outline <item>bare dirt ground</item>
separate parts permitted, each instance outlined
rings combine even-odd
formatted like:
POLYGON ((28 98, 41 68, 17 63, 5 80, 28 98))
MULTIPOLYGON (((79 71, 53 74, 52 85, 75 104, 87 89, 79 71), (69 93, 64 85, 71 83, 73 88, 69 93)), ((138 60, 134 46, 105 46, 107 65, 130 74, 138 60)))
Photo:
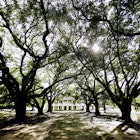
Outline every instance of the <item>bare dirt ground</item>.
POLYGON ((80 113, 82 112, 76 113, 69 112, 65 113, 61 113, 57 112, 59 113, 47 113, 43 115, 37 116, 33 113, 33 114, 29 113, 30 118, 29 116, 27 123, 28 124, 17 125, 19 124, 12 124, 12 122, 7 121, 7 118, 3 118, 0 122, 0 140, 52 140, 104 140, 140 140, 140 123, 138 122, 127 123, 127 124, 123 123, 117 116, 111 115, 103 115, 99 117, 95 117, 93 113, 80 113))

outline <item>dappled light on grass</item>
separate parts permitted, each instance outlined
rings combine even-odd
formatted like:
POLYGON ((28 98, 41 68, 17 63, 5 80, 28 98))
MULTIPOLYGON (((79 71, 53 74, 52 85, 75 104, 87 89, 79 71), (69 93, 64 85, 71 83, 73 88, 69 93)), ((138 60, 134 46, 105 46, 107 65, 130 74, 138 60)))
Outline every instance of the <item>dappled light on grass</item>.
POLYGON ((82 119, 76 116, 78 115, 74 114, 72 115, 62 116, 52 125, 48 134, 48 135, 45 140, 98 140, 96 139, 103 140, 111 139, 113 140, 113 137, 106 133, 101 130, 98 129, 100 128, 93 128, 88 125, 85 120, 82 119))
POLYGON ((0 120, 3 119, 7 119, 12 117, 16 114, 15 113, 12 109, 12 111, 7 109, 5 110, 1 110, 0 113, 0 120))
MULTIPOLYGON (((94 129, 94 127, 96 127, 101 128, 99 129, 107 133, 108 134, 109 134, 115 138, 115 140, 140 140, 140 125, 137 121, 137 123, 133 122, 127 123, 124 122, 118 117, 114 115, 104 115, 96 117, 94 116, 89 115, 92 119, 92 121, 90 121, 92 124, 94 129)), ((86 119, 86 117, 84 114, 83 117, 84 115, 86 119)))
POLYGON ((96 117, 95 117, 93 113, 84 113, 78 112, 80 113, 47 113, 43 115, 38 116, 38 115, 29 114, 27 121, 27 123, 25 124, 20 125, 11 123, 10 122, 4 126, 4 125, 1 126, 2 122, 1 121, 0 128, 0 140, 53 140, 140 140, 140 124, 137 122, 125 123, 116 116, 114 115, 104 115, 96 117))
POLYGON ((12 124, 8 126, 4 127, 0 130, 0 140, 22 140, 20 139, 25 140, 43 140, 46 136, 49 130, 49 128, 54 122, 59 115, 57 114, 47 115, 49 114, 46 114, 38 116, 34 115, 35 116, 31 115, 32 116, 28 118, 29 123, 20 125, 16 124, 12 124))
POLYGON ((130 138, 128 137, 132 137, 130 139, 136 140, 139 140, 140 138, 140 124, 133 122, 127 123, 123 122, 125 123, 122 123, 114 128, 111 132, 111 135, 112 133, 115 137, 116 138, 119 140, 129 139, 130 138))

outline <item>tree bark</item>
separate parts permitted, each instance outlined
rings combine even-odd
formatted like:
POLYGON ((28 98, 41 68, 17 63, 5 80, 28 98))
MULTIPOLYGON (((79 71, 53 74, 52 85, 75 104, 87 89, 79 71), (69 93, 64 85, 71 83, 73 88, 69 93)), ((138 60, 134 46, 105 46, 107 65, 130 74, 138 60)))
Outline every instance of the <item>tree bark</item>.
POLYGON ((100 115, 99 108, 99 104, 97 99, 95 97, 95 105, 94 103, 95 107, 95 115, 98 116, 100 115))
POLYGON ((52 112, 52 102, 50 101, 48 101, 48 111, 46 112, 52 112))
POLYGON ((41 107, 36 108, 38 109, 38 111, 37 115, 42 115, 43 113, 43 108, 41 107))
POLYGON ((125 99, 122 105, 122 106, 119 107, 122 115, 121 117, 123 121, 124 120, 125 122, 129 122, 132 121, 131 116, 131 108, 132 100, 130 99, 125 99))
POLYGON ((106 104, 104 102, 103 105, 104 113, 106 113, 106 104))
POLYGON ((90 108, 89 110, 90 107, 90 104, 86 104, 86 112, 90 112, 90 108))
POLYGON ((26 120, 26 94, 19 93, 16 97, 15 102, 15 111, 16 113, 15 118, 17 123, 24 123, 26 120))

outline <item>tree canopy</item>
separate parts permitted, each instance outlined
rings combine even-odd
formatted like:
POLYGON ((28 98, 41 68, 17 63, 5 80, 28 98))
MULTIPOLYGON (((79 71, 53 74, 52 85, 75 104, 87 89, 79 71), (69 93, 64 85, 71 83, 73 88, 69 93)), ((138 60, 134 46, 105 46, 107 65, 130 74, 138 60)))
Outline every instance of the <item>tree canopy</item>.
POLYGON ((129 122, 131 119, 130 115, 132 102, 139 96, 140 92, 140 43, 140 4, 139 0, 129 0, 124 1, 112 0, 68 0, 64 1, 48 0, 32 0, 28 1, 22 0, 2 0, 0 3, 0 81, 0 89, 1 93, 0 98, 1 105, 5 100, 6 104, 2 107, 11 107, 16 109, 16 119, 18 122, 22 122, 26 120, 26 106, 28 104, 38 107, 38 112, 42 113, 46 100, 47 100, 51 110, 51 106, 58 95, 63 94, 63 96, 70 84, 80 87, 80 95, 89 99, 89 101, 96 106, 96 112, 98 116, 100 114, 98 109, 99 99, 103 97, 107 93, 110 98, 119 108, 122 114, 122 119, 129 122))

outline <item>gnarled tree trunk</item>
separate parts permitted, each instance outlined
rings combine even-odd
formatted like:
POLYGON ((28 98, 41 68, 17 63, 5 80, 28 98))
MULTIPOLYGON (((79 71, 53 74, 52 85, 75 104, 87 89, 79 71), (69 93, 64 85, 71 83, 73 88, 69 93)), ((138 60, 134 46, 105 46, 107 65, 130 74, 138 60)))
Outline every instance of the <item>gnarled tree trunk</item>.
POLYGON ((99 108, 99 104, 97 99, 95 97, 95 104, 94 102, 95 108, 95 115, 98 116, 100 115, 99 108))
POLYGON ((125 122, 129 122, 132 121, 131 116, 131 108, 132 100, 130 99, 125 99, 122 105, 120 106, 119 106, 122 116, 121 117, 125 122))
POLYGON ((48 100, 48 111, 46 112, 52 112, 52 102, 48 100))
POLYGON ((86 103, 86 112, 90 112, 90 104, 86 103))
POLYGON ((26 100, 27 102, 26 94, 22 93, 24 94, 20 93, 16 96, 15 103, 15 110, 16 114, 15 118, 17 123, 22 123, 26 121, 26 100))
POLYGON ((38 109, 38 111, 37 115, 41 115, 45 113, 43 113, 43 108, 41 107, 36 108, 38 109))

